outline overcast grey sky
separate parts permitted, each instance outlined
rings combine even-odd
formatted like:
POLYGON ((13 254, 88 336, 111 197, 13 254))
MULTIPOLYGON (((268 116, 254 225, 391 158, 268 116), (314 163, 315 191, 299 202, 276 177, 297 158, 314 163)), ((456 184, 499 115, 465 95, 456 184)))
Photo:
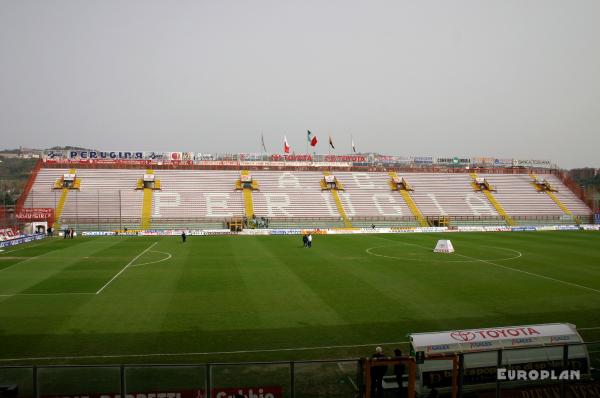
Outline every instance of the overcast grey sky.
POLYGON ((338 153, 349 152, 351 133, 359 150, 401 155, 482 156, 553 159, 562 167, 600 166, 600 1, 505 0, 491 1, 339 1, 311 0, 293 1, 118 1, 0 0, 0 148, 78 145, 110 150, 181 150, 203 152, 259 152, 261 129, 269 151, 282 152, 284 133, 294 151, 304 151, 306 128, 320 137, 320 151, 327 153, 327 135, 332 134, 338 153))

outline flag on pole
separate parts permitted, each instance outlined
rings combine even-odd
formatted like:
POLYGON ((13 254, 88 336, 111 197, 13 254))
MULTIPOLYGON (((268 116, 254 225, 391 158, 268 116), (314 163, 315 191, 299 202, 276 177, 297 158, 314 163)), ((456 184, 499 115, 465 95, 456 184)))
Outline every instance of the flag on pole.
POLYGON ((289 153, 290 149, 290 147, 287 141, 287 139, 284 135, 284 153, 289 153))
POLYGON ((335 150, 335 147, 333 143, 331 135, 329 135, 329 144, 333 150, 334 148, 335 150))
POLYGON ((261 133, 261 142, 262 148, 265 153, 267 152, 264 139, 264 135, 265 134, 261 133))
POLYGON ((316 146, 318 141, 317 142, 317 137, 312 135, 313 134, 309 131, 311 130, 307 130, 307 139, 311 146, 316 146))
POLYGON ((353 140, 353 138, 351 138, 351 142, 352 148, 353 153, 356 153, 356 149, 355 144, 353 140))

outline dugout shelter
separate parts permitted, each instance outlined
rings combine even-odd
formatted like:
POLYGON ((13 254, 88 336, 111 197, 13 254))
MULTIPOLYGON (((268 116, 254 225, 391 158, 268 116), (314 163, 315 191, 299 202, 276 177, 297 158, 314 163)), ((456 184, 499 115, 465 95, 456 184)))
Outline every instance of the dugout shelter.
MULTIPOLYGON (((411 355, 417 358, 415 392, 420 396, 426 396, 433 388, 440 392, 452 392, 452 396, 460 395, 459 391, 479 391, 489 389, 500 389, 497 373, 498 368, 531 370, 531 369, 560 371, 566 369, 579 371, 584 379, 590 375, 590 363, 589 354, 582 338, 574 325, 566 323, 557 323, 521 326, 510 326, 489 328, 409 334, 411 355)), ((503 382, 503 389, 525 384, 535 384, 535 381, 521 382, 503 382)))

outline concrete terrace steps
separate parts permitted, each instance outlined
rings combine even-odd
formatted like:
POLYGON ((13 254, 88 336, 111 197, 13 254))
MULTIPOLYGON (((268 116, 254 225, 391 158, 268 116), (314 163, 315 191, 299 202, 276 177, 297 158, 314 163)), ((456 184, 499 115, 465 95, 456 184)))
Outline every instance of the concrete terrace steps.
MULTIPOLYGON (((233 217, 243 217, 245 212, 242 193, 235 190, 235 182, 240 176, 240 170, 158 170, 154 173, 161 182, 162 190, 153 192, 151 218, 151 228, 176 228, 172 220, 190 220, 189 225, 196 225, 201 218, 204 224, 223 225, 226 220, 233 217)), ((272 220, 271 226, 293 223, 299 225, 344 226, 331 192, 321 190, 320 182, 324 174, 319 171, 278 171, 260 170, 249 172, 260 185, 260 190, 252 192, 254 211, 257 218, 265 217, 272 220), (329 221, 307 221, 320 217, 329 221)), ((80 219, 82 223, 94 225, 98 219, 132 219, 128 228, 135 227, 132 220, 141 219, 143 192, 135 189, 137 181, 145 172, 140 169, 77 169, 77 176, 81 183, 80 190, 69 191, 61 216, 67 220, 80 219)), ((482 192, 474 192, 469 173, 397 173, 398 177, 404 177, 415 190, 409 194, 424 217, 466 217, 475 221, 463 220, 475 223, 477 218, 496 219, 500 216, 482 192)), ((359 226, 370 226, 372 217, 377 226, 419 225, 402 196, 389 187, 390 176, 385 172, 331 172, 346 188, 338 194, 347 217, 359 226)), ((531 178, 526 174, 479 174, 498 190, 493 195, 511 217, 516 217, 517 224, 523 224, 522 217, 546 217, 563 220, 565 214, 548 195, 536 191, 530 184, 531 178)), ((24 207, 42 207, 57 208, 62 191, 52 189, 55 180, 67 172, 69 168, 41 168, 24 203, 24 207)), ((540 175, 558 189, 557 197, 575 216, 588 216, 592 211, 554 175, 540 175)))

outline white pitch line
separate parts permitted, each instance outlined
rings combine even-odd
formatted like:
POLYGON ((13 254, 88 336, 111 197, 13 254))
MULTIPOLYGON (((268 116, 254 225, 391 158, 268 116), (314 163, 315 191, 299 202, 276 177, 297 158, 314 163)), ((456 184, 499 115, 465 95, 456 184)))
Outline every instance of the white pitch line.
MULTIPOLYGON (((577 287, 579 288, 593 291, 600 294, 600 290, 592 288, 587 286, 581 285, 571 282, 566 281, 535 273, 527 271, 498 264, 496 264, 486 260, 477 259, 477 261, 481 262, 501 268, 510 270, 545 279, 564 284, 577 287)), ((476 258, 463 255, 456 253, 453 254, 463 257, 472 259, 476 259, 476 258)))
POLYGON ((134 264, 130 267, 137 267, 147 265, 154 264, 169 260, 171 257, 172 259, 172 254, 168 253, 169 252, 154 251, 150 251, 150 253, 160 253, 165 254, 168 256, 164 258, 159 260, 149 262, 138 264, 134 264))
MULTIPOLYGON (((454 255, 460 256, 465 258, 474 260, 498 267, 510 270, 545 279, 565 284, 600 293, 600 290, 570 282, 531 272, 498 264, 492 263, 491 261, 468 256, 460 254, 455 251, 454 255)), ((398 243, 417 246, 425 249, 429 250, 431 249, 421 245, 415 244, 396 241, 398 243)), ((389 241, 395 241, 386 238, 382 237, 382 239, 389 241)))
MULTIPOLYGON (((364 344, 348 345, 323 346, 309 347, 301 347, 270 349, 247 350, 227 351, 203 352, 163 353, 139 354, 124 354, 102 355, 68 356, 44 357, 3 358, 0 358, 0 362, 31 361, 54 360, 100 359, 125 358, 169 357, 186 356, 228 355, 226 354, 248 354, 255 353, 278 352, 302 351, 335 349, 342 348, 351 348, 370 347, 409 344, 409 341, 404 341, 400 342, 385 342, 364 344)), ((577 330, 585 330, 600 329, 600 327, 592 327, 588 328, 581 328, 577 330)))
POLYGON ((16 266, 40 257, 47 253, 43 253, 39 255, 34 257, 29 257, 23 260, 8 266, 9 267, 7 267, 0 269, 0 272, 7 271, 5 270, 10 269, 16 266))
POLYGON ((24 293, 4 294, 0 294, 0 297, 4 297, 25 296, 51 296, 72 295, 94 295, 97 293, 89 292, 68 292, 60 293, 62 292, 58 292, 56 293, 24 293))
POLYGON ((140 257, 158 243, 158 240, 151 245, 143 251, 140 253, 134 258, 122 269, 120 271, 95 293, 97 295, 101 293, 107 286, 121 274, 132 264, 140 257))
MULTIPOLYGON (((371 250, 379 248, 388 247, 392 247, 396 245, 392 244, 389 245, 377 246, 366 249, 365 252, 371 255, 379 257, 409 261, 415 261, 419 262, 426 261, 430 261, 430 259, 423 260, 419 258, 415 259, 405 257, 391 256, 376 253, 371 250)), ((502 250, 511 251, 517 253, 516 256, 498 259, 487 259, 487 261, 507 261, 516 259, 522 257, 522 253, 518 251, 511 249, 504 248, 492 246, 487 246, 481 245, 484 247, 489 247, 496 248, 502 250)), ((438 260, 432 260, 435 261, 447 263, 471 263, 480 261, 480 259, 475 260, 450 260, 446 261, 438 260)), ((406 245, 414 246, 425 249, 428 251, 431 251, 431 249, 419 245, 401 242, 397 242, 406 245)))
POLYGON ((170 356, 198 356, 215 355, 240 354, 275 352, 304 351, 313 350, 322 350, 342 348, 351 348, 385 346, 390 345, 409 344, 408 340, 403 342, 396 342, 378 343, 351 345, 322 346, 312 347, 302 347, 271 349, 245 350, 229 351, 203 352, 171 353, 134 354, 114 355, 97 355, 75 356, 49 357, 8 358, 0 358, 0 362, 29 361, 52 360, 90 359, 129 358, 161 357, 170 356))

